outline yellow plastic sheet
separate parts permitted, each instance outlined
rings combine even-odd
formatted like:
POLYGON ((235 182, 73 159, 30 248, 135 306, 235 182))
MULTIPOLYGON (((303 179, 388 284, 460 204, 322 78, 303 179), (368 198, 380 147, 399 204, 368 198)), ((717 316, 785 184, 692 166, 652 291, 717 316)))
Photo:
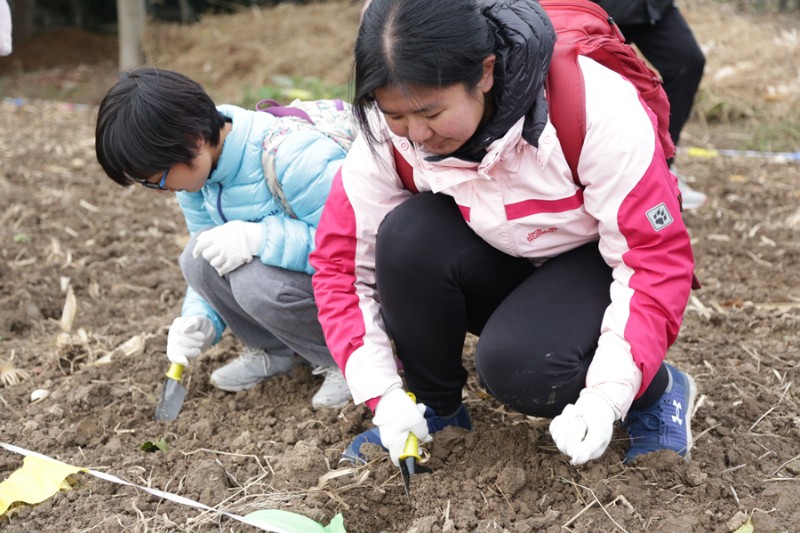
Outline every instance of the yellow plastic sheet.
POLYGON ((37 504, 47 499, 60 490, 70 488, 65 480, 69 475, 82 472, 112 483, 134 487, 157 497, 195 508, 218 513, 228 517, 272 533, 346 533, 342 515, 337 513, 326 527, 302 515, 275 509, 265 509, 242 516, 213 508, 185 497, 153 488, 134 484, 110 474, 81 467, 73 466, 11 444, 0 442, 0 448, 25 456, 23 466, 14 472, 4 481, 0 483, 0 516, 6 513, 11 504, 18 502, 37 504))
POLYGON ((83 470, 83 468, 30 455, 24 458, 23 466, 14 472, 4 481, 0 485, 0 515, 3 515, 13 502, 22 502, 30 504, 37 504, 49 498, 63 488, 69 488, 65 481, 66 477, 83 470))

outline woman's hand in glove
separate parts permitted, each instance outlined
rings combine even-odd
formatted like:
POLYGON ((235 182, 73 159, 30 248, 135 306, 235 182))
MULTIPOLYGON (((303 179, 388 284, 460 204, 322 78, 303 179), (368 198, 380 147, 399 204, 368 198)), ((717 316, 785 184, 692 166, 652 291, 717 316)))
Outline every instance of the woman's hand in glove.
POLYGON ((409 433, 413 433, 420 442, 430 442, 432 438, 428 431, 427 421, 424 417, 425 405, 415 403, 401 388, 395 387, 383 394, 377 405, 373 422, 378 427, 382 445, 388 449, 393 463, 399 466, 399 457, 403 452, 409 433))
POLYGON ((552 436, 559 450, 569 456, 573 465, 583 464, 601 456, 610 442, 613 431, 613 425, 618 416, 610 401, 601 393, 589 388, 581 391, 579 398, 574 404, 568 404, 559 416, 553 419, 549 427, 552 436))

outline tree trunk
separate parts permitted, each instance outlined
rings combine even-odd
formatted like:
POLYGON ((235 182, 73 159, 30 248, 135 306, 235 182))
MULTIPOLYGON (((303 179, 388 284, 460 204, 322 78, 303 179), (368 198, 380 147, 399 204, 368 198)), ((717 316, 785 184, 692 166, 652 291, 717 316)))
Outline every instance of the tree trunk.
POLYGON ((189 0, 178 0, 180 11, 180 15, 181 23, 188 24, 192 22, 194 17, 193 10, 189 0))
POLYGON ((13 22, 12 26, 13 38, 12 40, 14 44, 18 44, 31 37, 34 33, 34 24, 33 20, 34 14, 36 8, 34 0, 12 0, 10 3, 13 22))
POLYGON ((81 29, 85 29, 85 20, 84 11, 80 0, 70 0, 71 11, 72 15, 73 25, 81 29))
POLYGON ((120 70, 128 70, 144 64, 144 56, 141 41, 146 19, 146 5, 145 0, 116 0, 119 38, 119 62, 120 70))

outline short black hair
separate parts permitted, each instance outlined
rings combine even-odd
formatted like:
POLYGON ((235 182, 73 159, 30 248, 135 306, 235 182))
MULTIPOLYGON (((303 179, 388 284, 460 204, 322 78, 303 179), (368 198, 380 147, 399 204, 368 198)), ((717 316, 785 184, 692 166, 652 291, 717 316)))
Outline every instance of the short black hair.
POLYGON ((354 62, 355 92, 353 103, 354 114, 369 144, 376 142, 368 120, 369 110, 374 104, 374 91, 387 86, 406 88, 410 86, 425 87, 445 87, 461 83, 468 89, 474 88, 481 78, 484 60, 493 53, 495 42, 494 35, 476 0, 373 0, 365 12, 356 41, 354 62))
POLYGON ((219 142, 220 131, 226 120, 218 111, 213 101, 198 83, 177 72, 149 67, 144 67, 121 73, 118 81, 104 97, 99 107, 95 135, 96 156, 105 173, 114 181, 124 186, 146 179, 179 163, 190 163, 197 155, 198 141, 202 138, 215 147, 219 142))

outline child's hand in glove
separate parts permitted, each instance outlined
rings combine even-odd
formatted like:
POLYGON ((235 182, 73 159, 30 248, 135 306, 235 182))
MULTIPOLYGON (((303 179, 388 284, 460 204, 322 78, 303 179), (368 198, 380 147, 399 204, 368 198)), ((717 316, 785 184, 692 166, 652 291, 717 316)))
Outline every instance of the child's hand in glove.
POLYGON ((618 417, 610 401, 602 394, 590 388, 582 390, 579 398, 575 404, 568 404, 559 416, 553 419, 549 427, 552 436, 559 450, 571 458, 571 464, 578 465, 600 457, 606 449, 612 437, 614 422, 618 417))
POLYGON ((180 316, 175 319, 170 327, 167 342, 167 357, 172 362, 187 367, 189 358, 197 358, 205 349, 209 347, 216 336, 216 331, 211 321, 206 316, 194 316, 188 317, 180 316))
POLYGON ((198 235, 193 252, 195 258, 202 256, 222 276, 251 261, 253 256, 257 255, 263 246, 266 238, 265 229, 261 224, 241 221, 236 220, 207 230, 198 235))
POLYGON ((425 404, 416 404, 401 388, 397 387, 389 390, 382 396, 377 405, 373 419, 373 423, 378 427, 382 445, 389 450, 391 460, 395 465, 399 465, 399 457, 403 452, 409 432, 414 434, 420 442, 429 442, 433 439, 429 434, 426 420, 423 415, 425 411, 425 404))

